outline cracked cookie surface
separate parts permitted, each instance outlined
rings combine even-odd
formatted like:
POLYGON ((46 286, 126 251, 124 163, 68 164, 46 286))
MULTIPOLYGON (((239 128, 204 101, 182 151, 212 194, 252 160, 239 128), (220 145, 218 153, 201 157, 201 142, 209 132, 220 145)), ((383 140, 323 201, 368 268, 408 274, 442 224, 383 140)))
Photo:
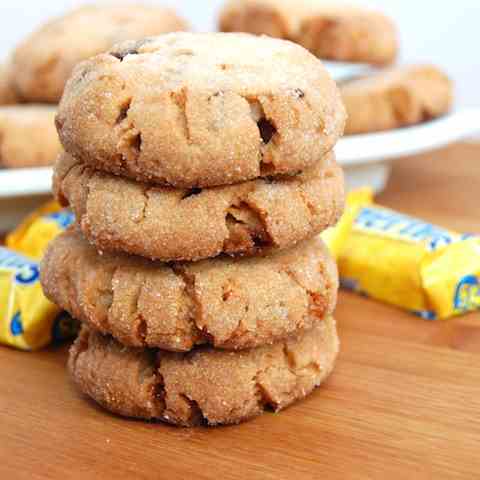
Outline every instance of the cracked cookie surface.
POLYGON ((0 168, 17 168, 53 165, 61 149, 54 123, 56 108, 52 106, 32 104, 34 105, 22 105, 0 106, 0 168))
POLYGON ((338 4, 321 0, 231 0, 226 3, 221 12, 219 22, 219 29, 228 32, 248 32, 259 35, 264 34, 274 37, 288 39, 298 43, 320 58, 348 62, 358 62, 384 65, 392 63, 398 53, 398 44, 396 28, 392 21, 382 14, 370 9, 338 4))
POLYGON ((453 85, 447 75, 437 68, 430 65, 415 65, 400 67, 375 74, 371 76, 346 82, 340 86, 342 96, 348 113, 348 117, 345 134, 354 134, 388 130, 416 124, 441 116, 450 110, 453 100, 453 85))
POLYGON ((208 344, 225 349, 242 349, 271 343, 299 331, 310 329, 332 313, 336 304, 338 281, 336 265, 320 238, 309 240, 293 248, 276 252, 264 257, 241 258, 219 257, 198 262, 166 264, 126 255, 100 254, 75 230, 71 229, 52 241, 43 259, 41 271, 42 286, 47 297, 78 319, 104 334, 110 334, 123 344, 132 346, 155 347, 176 351, 188 351, 197 344, 208 344))
POLYGON ((105 337, 84 327, 70 351, 69 369, 73 378, 80 390, 108 410, 123 416, 152 420, 156 419, 182 426, 232 424, 246 420, 269 410, 278 411, 306 396, 324 381, 333 369, 339 346, 335 323, 333 317, 327 317, 321 323, 308 332, 271 345, 237 352, 229 352, 202 347, 185 354, 153 350, 124 347, 110 337, 105 337))
POLYGON ((251 255, 273 248, 284 248, 317 234, 336 223, 344 208, 344 187, 342 171, 330 153, 320 164, 301 174, 275 179, 258 179, 224 187, 184 190, 167 187, 156 187, 97 171, 63 153, 55 165, 54 191, 59 201, 72 208, 82 232, 98 249, 108 251, 121 251, 163 261, 180 260, 197 260, 216 256, 221 253, 251 255))
POLYGON ((314 165, 332 148, 344 129, 345 113, 336 85, 318 59, 298 45, 281 40, 244 34, 206 33, 202 34, 176 33, 118 45, 108 53, 100 55, 80 64, 67 84, 57 117, 57 128, 65 150, 80 160, 98 169, 137 180, 180 188, 207 187, 230 184, 261 177, 296 173, 314 165))
POLYGON ((13 54, 12 73, 15 88, 23 101, 56 103, 60 100, 65 84, 77 63, 90 57, 106 51, 116 43, 126 40, 142 38, 146 36, 187 29, 187 24, 170 9, 136 4, 138 5, 88 5, 74 10, 61 17, 51 20, 34 32, 18 45, 13 54))

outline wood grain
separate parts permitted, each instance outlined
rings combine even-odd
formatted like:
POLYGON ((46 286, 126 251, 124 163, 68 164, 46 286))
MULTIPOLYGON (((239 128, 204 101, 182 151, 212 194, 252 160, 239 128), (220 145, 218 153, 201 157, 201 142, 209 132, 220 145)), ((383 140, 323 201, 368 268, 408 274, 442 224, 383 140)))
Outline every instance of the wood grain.
MULTIPOLYGON (((475 313, 445 322, 429 322, 415 318, 401 311, 342 291, 337 310, 342 346, 338 367, 326 385, 304 401, 279 414, 268 414, 241 426, 190 430, 122 419, 112 416, 78 394, 65 372, 66 347, 31 354, 0 348, 0 472, 0 478, 137 478, 314 479, 480 479, 480 314, 475 313)), ((398 162, 387 190, 377 199, 381 203, 458 230, 480 232, 478 202, 480 187, 480 146, 461 144, 439 152, 398 162)))

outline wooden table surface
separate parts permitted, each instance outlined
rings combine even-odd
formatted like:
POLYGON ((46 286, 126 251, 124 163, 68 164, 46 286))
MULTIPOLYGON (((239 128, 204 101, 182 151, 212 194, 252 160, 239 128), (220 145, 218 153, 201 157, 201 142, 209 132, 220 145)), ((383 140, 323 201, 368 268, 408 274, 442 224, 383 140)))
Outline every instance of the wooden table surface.
MULTIPOLYGON (((240 426, 217 428, 179 429, 165 425, 120 419, 100 409, 77 393, 65 370, 66 347, 35 353, 24 353, 0 347, 0 478, 151 478, 326 479, 480 479, 480 314, 475 313, 444 322, 427 322, 398 310, 342 291, 337 312, 342 348, 337 367, 330 380, 307 399, 279 414, 268 414, 240 426)), ((461 144, 436 153, 397 162, 388 189, 377 199, 381 203, 458 230, 480 232, 480 146, 461 144)))

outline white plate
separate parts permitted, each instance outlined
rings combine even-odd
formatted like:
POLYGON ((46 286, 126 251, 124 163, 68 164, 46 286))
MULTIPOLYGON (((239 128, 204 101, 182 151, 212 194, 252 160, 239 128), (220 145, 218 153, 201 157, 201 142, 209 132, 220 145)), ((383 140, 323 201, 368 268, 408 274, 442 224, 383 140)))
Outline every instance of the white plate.
POLYGON ((8 198, 46 194, 51 191, 52 176, 53 172, 51 167, 41 167, 37 168, 11 169, 0 170, 0 198, 8 198))
POLYGON ((392 161, 399 158, 434 150, 480 133, 480 108, 471 108, 453 112, 447 115, 420 125, 384 132, 347 136, 341 139, 335 148, 337 159, 344 169, 346 174, 347 188, 351 189, 367 185, 371 186, 376 193, 383 190, 390 174, 392 161))
MULTIPOLYGON (((359 171, 360 167, 384 165, 394 159, 436 149, 480 132, 480 109, 464 109, 421 125, 384 132, 348 136, 341 139, 335 148, 337 160, 348 172, 352 169, 359 171)), ((7 198, 49 194, 51 187, 52 168, 48 167, 41 168, 0 170, 0 198, 7 198)))
POLYGON ((364 76, 372 73, 379 70, 377 70, 370 65, 359 63, 338 62, 334 61, 322 61, 323 65, 327 68, 328 72, 337 83, 356 77, 364 76))
MULTIPOLYGON (((369 184, 376 191, 382 190, 388 177, 392 161, 401 157, 433 150, 462 139, 480 133, 480 109, 464 109, 421 125, 385 132, 350 136, 342 138, 335 148, 337 159, 345 169, 348 189, 369 184)), ((10 228, 36 204, 44 200, 51 190, 52 168, 46 168, 0 170, 0 232, 10 228)))
POLYGON ((480 108, 471 108, 457 111, 420 125, 383 132, 346 136, 339 141, 335 149, 338 160, 344 166, 358 165, 387 159, 398 158, 436 149, 465 138, 480 133, 480 108))

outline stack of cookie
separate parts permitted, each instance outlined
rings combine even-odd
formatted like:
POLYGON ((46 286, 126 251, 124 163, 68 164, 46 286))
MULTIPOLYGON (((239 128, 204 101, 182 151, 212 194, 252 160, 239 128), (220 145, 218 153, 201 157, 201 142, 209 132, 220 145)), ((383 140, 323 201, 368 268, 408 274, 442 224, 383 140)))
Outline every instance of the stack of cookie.
POLYGON ((339 346, 333 317, 338 283, 336 266, 317 234, 335 223, 343 211, 343 176, 331 152, 344 127, 345 115, 338 90, 318 59, 299 46, 283 40, 240 34, 200 34, 178 33, 123 44, 78 66, 68 83, 57 115, 57 126, 65 151, 56 164, 54 186, 58 200, 74 209, 77 226, 51 243, 42 265, 42 283, 47 296, 84 324, 70 354, 69 368, 79 388, 109 410, 125 416, 161 420, 180 425, 237 423, 269 409, 279 410, 311 392, 332 370, 339 346))

